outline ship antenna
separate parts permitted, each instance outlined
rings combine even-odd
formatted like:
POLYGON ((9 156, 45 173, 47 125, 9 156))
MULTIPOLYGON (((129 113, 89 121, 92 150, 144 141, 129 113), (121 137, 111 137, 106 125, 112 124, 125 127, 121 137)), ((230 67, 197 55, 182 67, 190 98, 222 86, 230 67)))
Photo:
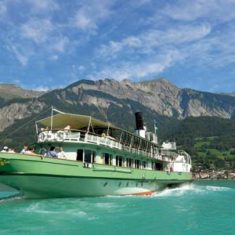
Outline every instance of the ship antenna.
POLYGON ((53 123, 53 106, 51 106, 51 129, 52 131, 53 123))
POLYGON ((158 121, 154 120, 154 131, 156 135, 157 133, 158 127, 157 126, 157 122, 158 121))

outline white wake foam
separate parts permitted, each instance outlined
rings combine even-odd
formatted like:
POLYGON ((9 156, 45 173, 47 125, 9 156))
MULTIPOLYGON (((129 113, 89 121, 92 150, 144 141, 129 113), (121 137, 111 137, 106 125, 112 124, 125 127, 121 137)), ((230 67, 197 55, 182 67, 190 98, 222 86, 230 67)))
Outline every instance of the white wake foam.
POLYGON ((179 196, 177 197, 182 196, 186 194, 207 194, 213 192, 220 192, 234 190, 231 188, 220 186, 203 185, 191 184, 186 184, 179 187, 173 188, 167 188, 162 191, 158 192, 153 195, 155 197, 168 197, 175 196, 173 197, 179 196))
POLYGON ((167 188, 162 191, 158 192, 154 194, 154 197, 164 197, 177 196, 181 196, 187 193, 191 192, 198 193, 202 192, 202 189, 192 184, 186 184, 179 187, 173 188, 167 188))

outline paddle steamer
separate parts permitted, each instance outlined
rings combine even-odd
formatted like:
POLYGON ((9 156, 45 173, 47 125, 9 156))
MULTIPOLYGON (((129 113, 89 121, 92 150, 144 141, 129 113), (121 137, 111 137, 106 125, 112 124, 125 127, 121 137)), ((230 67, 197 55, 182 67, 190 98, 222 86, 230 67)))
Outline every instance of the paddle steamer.
POLYGON ((105 122, 89 116, 80 115, 60 112, 54 113, 53 111, 52 115, 36 122, 36 129, 38 140, 36 146, 37 155, 30 155, 15 153, 0 153, 0 183, 11 187, 20 191, 24 196, 29 198, 50 197, 76 197, 93 196, 116 195, 149 195, 162 189, 169 186, 178 185, 192 181, 191 166, 191 158, 184 150, 177 150, 175 143, 166 142, 159 146, 157 133, 147 132, 144 124, 141 112, 136 113, 136 132, 132 133, 117 127, 109 122, 105 122), (63 157, 52 158, 47 156, 47 151, 53 146, 57 149, 63 149, 63 157))

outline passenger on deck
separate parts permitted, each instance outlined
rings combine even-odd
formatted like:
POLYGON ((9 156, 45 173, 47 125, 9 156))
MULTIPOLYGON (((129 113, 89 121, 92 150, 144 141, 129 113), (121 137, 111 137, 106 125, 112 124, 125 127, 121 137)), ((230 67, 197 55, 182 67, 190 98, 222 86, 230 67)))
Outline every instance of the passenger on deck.
POLYGON ((10 153, 15 153, 15 149, 13 148, 9 148, 8 151, 10 153))
POLYGON ((70 124, 69 126, 68 124, 65 128, 64 126, 64 130, 70 130, 71 128, 70 124))
POLYGON ((115 142, 115 138, 109 135, 106 136, 106 137, 111 140, 114 140, 115 142))
POLYGON ((8 147, 6 146, 5 145, 1 151, 2 152, 8 152, 8 147))
POLYGON ((25 154, 32 155, 37 155, 34 151, 34 149, 30 147, 25 151, 24 155, 25 154))
POLYGON ((64 152, 62 147, 59 147, 58 152, 58 158, 65 159, 66 159, 66 157, 65 152, 64 152))
POLYGON ((23 154, 25 154, 28 149, 28 145, 26 144, 24 144, 23 148, 20 153, 23 154))
POLYGON ((58 157, 58 155, 56 151, 55 152, 55 147, 53 146, 51 146, 49 151, 47 153, 47 157, 56 158, 58 157))

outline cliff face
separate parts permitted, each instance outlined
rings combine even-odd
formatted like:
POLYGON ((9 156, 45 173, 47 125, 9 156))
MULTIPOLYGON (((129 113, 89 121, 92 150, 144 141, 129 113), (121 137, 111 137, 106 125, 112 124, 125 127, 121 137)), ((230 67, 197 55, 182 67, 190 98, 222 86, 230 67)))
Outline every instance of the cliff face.
POLYGON ((45 93, 45 92, 29 90, 24 89, 15 85, 16 84, 0 84, 0 132, 2 131, 9 126, 10 126, 15 123, 15 121, 29 117, 33 114, 41 111, 45 105, 43 102, 39 102, 36 97, 38 97, 45 93))
POLYGON ((36 113, 38 113, 43 110, 44 107, 46 106, 45 103, 34 100, 33 100, 21 103, 14 102, 1 108, 0 109, 0 131, 2 131, 6 128, 14 124, 16 122, 15 121, 30 117, 31 116, 36 113))
POLYGON ((196 117, 199 116, 215 116, 225 118, 230 118, 233 116, 235 109, 235 98, 230 96, 197 91, 189 89, 180 89, 175 86, 164 79, 150 81, 138 83, 134 83, 128 80, 124 80, 120 82, 113 80, 105 79, 107 80, 100 80, 95 82, 91 81, 79 81, 66 88, 64 90, 72 96, 76 95, 80 104, 93 104, 102 108, 108 108, 111 103, 118 104, 121 108, 122 106, 119 101, 124 100, 131 100, 137 102, 161 115, 183 119, 190 116, 196 117))
MULTIPOLYGON (((23 95, 18 91, 17 99, 13 94, 6 99, 7 95, 3 94, 12 94, 13 89, 11 85, 8 92, 8 86, 0 85, 0 132, 13 124, 17 121, 29 117, 38 113, 52 105, 64 111, 77 113, 88 114, 104 119, 108 119, 117 123, 121 121, 124 115, 126 118, 133 116, 133 112, 137 110, 145 112, 148 120, 161 116, 171 117, 179 119, 183 119, 190 116, 196 117, 201 116, 213 116, 225 118, 233 118, 235 111, 235 97, 229 95, 215 94, 206 92, 202 92, 189 89, 180 89, 164 79, 135 83, 128 80, 118 81, 109 79, 94 81, 81 80, 63 89, 54 90, 44 94, 24 91, 24 94, 31 94, 31 96, 27 95, 23 95)), ((128 126, 128 121, 122 124, 128 126)))

